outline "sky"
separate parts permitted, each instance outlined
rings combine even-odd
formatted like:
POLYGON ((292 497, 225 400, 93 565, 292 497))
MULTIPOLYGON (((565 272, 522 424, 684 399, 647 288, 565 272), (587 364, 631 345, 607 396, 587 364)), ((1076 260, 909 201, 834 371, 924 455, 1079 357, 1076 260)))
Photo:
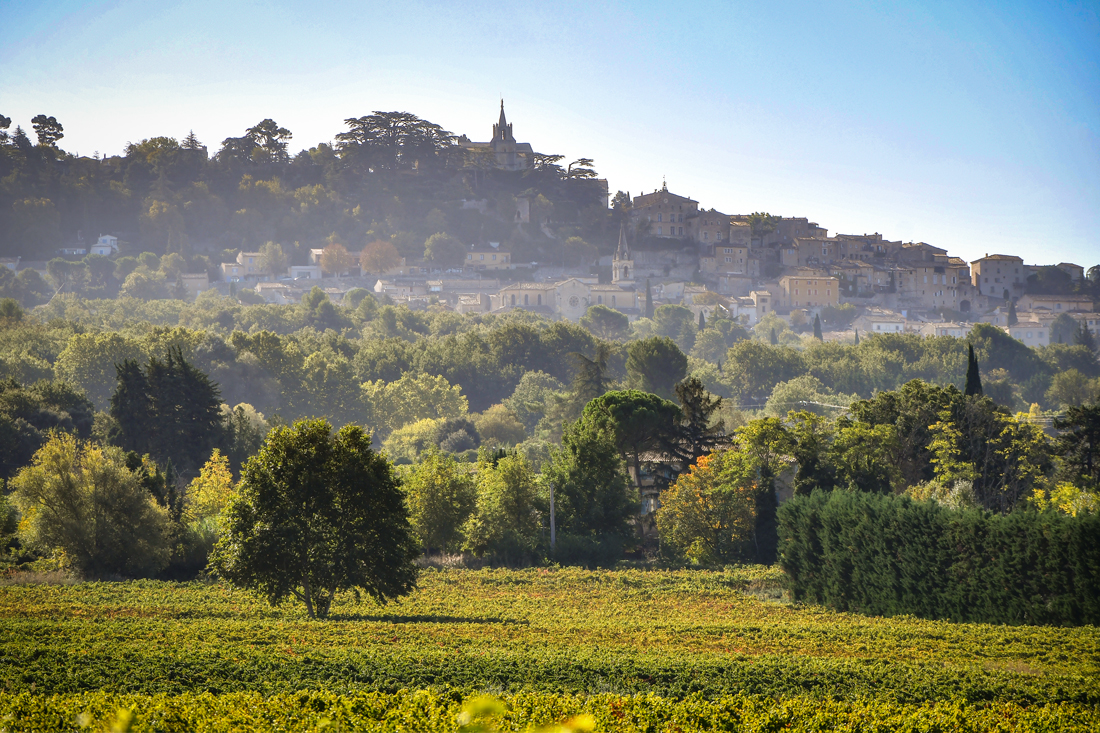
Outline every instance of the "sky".
POLYGON ((408 111, 475 140, 489 140, 502 97, 516 136, 540 152, 592 158, 613 192, 647 193, 662 186, 724 212, 804 216, 835 233, 881 233, 890 240, 925 241, 971 261, 991 252, 1021 255, 1030 264, 1100 264, 1100 3, 1022 2, 593 2, 309 2, 5 0, 0 9, 0 111, 28 129, 35 114, 54 115, 66 128, 61 148, 82 154, 120 154, 127 142, 160 135, 182 138, 191 130, 215 152, 222 141, 269 117, 292 131, 291 152, 333 140, 348 118, 381 111, 408 111))

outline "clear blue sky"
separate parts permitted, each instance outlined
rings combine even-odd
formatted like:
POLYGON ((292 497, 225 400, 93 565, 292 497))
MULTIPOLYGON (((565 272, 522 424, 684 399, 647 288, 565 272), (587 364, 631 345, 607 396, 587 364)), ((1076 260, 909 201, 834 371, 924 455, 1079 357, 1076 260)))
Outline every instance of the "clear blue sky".
POLYGON ((64 148, 83 154, 121 152, 125 143, 156 135, 183 137, 191 129, 212 148, 267 116, 293 131, 292 150, 332 140, 345 118, 382 110, 410 111, 474 139, 487 139, 502 95, 517 137, 541 152, 593 158, 613 190, 651 191, 667 176, 669 188, 725 212, 806 216, 836 233, 880 232, 892 239, 927 241, 971 260, 987 252, 1017 253, 1030 262, 1100 263, 1100 14, 1096 3, 817 2, 621 3, 573 2, 230 2, 7 0, 0 11, 0 111, 25 127, 38 112, 56 116, 65 128, 64 148))

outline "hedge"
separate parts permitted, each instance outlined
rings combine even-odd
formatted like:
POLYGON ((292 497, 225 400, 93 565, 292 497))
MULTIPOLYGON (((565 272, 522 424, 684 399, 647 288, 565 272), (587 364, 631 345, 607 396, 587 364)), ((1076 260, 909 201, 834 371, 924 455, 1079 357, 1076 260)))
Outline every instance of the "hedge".
POLYGON ((792 600, 866 614, 887 616, 907 614, 923 618, 986 623, 1056 625, 1100 625, 1100 516, 1088 513, 1073 517, 1052 511, 1019 510, 1003 516, 977 509, 952 510, 932 502, 917 502, 905 497, 841 491, 815 493, 794 498, 781 505, 777 517, 780 540, 780 562, 787 575, 792 600))

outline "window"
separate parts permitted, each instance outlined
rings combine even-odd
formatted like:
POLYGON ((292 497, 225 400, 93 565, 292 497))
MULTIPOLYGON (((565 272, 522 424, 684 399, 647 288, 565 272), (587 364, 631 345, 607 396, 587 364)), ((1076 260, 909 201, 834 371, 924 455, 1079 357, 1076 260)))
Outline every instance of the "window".
POLYGON ((658 229, 658 234, 659 236, 663 234, 662 227, 659 226, 658 229))
POLYGON ((496 254, 492 254, 494 255, 491 255, 491 260, 494 260, 494 262, 497 258, 496 254))
POLYGON ((514 306, 516 305, 516 295, 512 293, 511 298, 511 305, 514 306))
POLYGON ((704 231, 703 233, 703 237, 704 241, 707 241, 708 239, 708 232, 704 231))
POLYGON ((725 248, 724 251, 725 254, 732 254, 732 249, 729 248, 725 248))
POLYGON ((483 254, 479 256, 479 258, 482 262, 485 258, 484 257, 484 254, 483 254))
POLYGON ((524 306, 529 305, 529 298, 528 294, 524 294, 524 306))
POLYGON ((471 260, 473 259, 473 255, 472 254, 468 254, 467 256, 467 260, 471 260))
POLYGON ((725 257, 725 262, 729 263, 732 262, 732 258, 730 257, 725 257))
POLYGON ((540 307, 542 304, 542 296, 540 293, 537 297, 537 303, 540 307))
POLYGON ((663 221, 663 214, 658 213, 658 220, 659 222, 663 221))

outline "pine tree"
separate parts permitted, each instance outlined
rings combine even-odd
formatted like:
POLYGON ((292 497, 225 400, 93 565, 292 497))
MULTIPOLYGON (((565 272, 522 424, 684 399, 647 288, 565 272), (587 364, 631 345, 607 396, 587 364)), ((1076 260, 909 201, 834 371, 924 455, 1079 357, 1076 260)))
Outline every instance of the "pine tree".
POLYGON ((859 339, 858 330, 859 329, 854 329, 854 344, 857 345, 860 343, 859 339))
POLYGON ((722 405, 722 398, 710 395, 700 380, 695 377, 690 377, 676 386, 676 395, 681 405, 682 421, 675 437, 675 445, 672 450, 683 459, 685 464, 694 464, 700 456, 706 455, 721 445, 728 442, 725 435, 725 425, 723 420, 714 421, 713 416, 722 405))
POLYGON ((1016 309, 1015 301, 1013 299, 1009 304, 1009 308, 1007 318, 1007 326, 1013 326, 1018 323, 1018 319, 1016 309))
POLYGON ((816 339, 820 341, 823 341, 822 325, 821 324, 820 315, 815 313, 815 317, 813 325, 813 334, 816 339))
POLYGON ((645 308, 645 317, 652 319, 654 315, 654 309, 652 297, 651 286, 649 279, 647 277, 646 285, 645 308))
POLYGON ((968 354, 968 365, 964 395, 969 396, 977 395, 979 396, 983 394, 978 362, 975 356, 972 344, 970 344, 968 354))
POLYGON ((701 310, 699 314, 698 329, 700 332, 704 330, 706 323, 704 312, 701 310))
POLYGON ((775 331, 774 326, 770 331, 769 341, 772 346, 778 345, 778 340, 775 331))

